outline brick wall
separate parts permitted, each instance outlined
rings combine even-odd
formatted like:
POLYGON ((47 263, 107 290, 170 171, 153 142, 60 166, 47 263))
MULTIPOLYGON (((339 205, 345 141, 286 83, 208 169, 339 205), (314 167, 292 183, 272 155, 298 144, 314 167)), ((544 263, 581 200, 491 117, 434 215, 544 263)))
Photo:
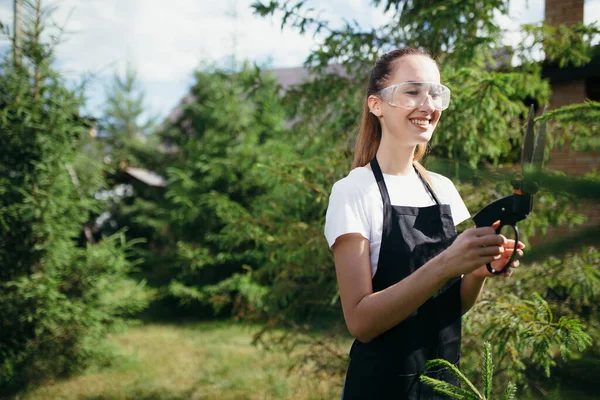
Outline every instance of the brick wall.
POLYGON ((562 24, 571 25, 577 23, 583 22, 584 14, 584 0, 546 0, 545 5, 545 19, 548 24, 555 26, 562 24))
POLYGON ((556 108, 575 103, 583 102, 586 98, 585 80, 575 80, 577 81, 557 82, 552 84, 552 94, 550 100, 550 109, 556 108))
MULTIPOLYGON (((549 169, 563 171, 569 174, 578 175, 583 175, 593 170, 600 170, 600 154, 591 152, 575 152, 569 151, 557 150, 552 152, 550 162, 548 166, 549 169)), ((552 95, 550 101, 550 109, 558 108, 569 104, 580 103, 586 100, 585 80, 578 80, 576 81, 552 83, 552 95)))
MULTIPOLYGON (((584 0, 546 0, 545 5, 545 19, 548 24, 555 26, 562 24, 571 25, 577 23, 583 22, 584 14, 584 0)), ((595 168, 598 169, 600 163, 597 156, 588 154, 563 151, 558 150, 552 153, 549 168, 575 174, 584 174, 595 168)), ((549 108, 552 109, 575 103, 581 103, 587 99, 585 84, 585 79, 571 81, 555 82, 552 83, 552 95, 550 101, 549 108)))
MULTIPOLYGON (((552 153, 549 168, 563 171, 570 174, 582 175, 593 170, 600 170, 600 154, 596 154, 587 152, 574 152, 558 150, 552 153)), ((571 25, 575 23, 583 22, 584 14, 584 0, 546 0, 545 11, 545 18, 547 23, 551 25, 557 25, 562 24, 571 25)), ((566 105, 583 102, 587 99, 586 88, 586 80, 577 80, 558 82, 552 83, 552 94, 549 107, 551 109, 559 108, 566 105)))
MULTIPOLYGON (((569 174, 581 176, 593 170, 600 171, 600 154, 588 152, 578 152, 563 150, 556 150, 552 152, 548 168, 554 170, 562 171, 569 174)), ((583 22, 584 14, 584 0, 546 0, 545 15, 546 22, 551 25, 556 26, 561 24, 570 25, 583 22)), ((553 109, 570 104, 583 102, 587 97, 584 79, 571 81, 557 82, 552 83, 552 95, 550 101, 549 109, 553 109)), ((596 202, 585 201, 581 203, 579 211, 587 216, 587 220, 583 227, 589 227, 600 224, 600 208, 596 202)), ((532 244, 550 239, 556 239, 572 230, 567 227, 560 227, 549 231, 545 237, 532 238, 532 244)))

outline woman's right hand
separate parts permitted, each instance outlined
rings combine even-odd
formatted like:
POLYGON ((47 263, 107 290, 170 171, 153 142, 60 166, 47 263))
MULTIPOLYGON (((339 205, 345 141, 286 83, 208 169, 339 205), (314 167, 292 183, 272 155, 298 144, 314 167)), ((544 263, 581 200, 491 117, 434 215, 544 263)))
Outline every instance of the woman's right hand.
POLYGON ((470 228, 458 235, 452 244, 440 254, 444 267, 444 272, 449 278, 469 273, 485 264, 489 263, 500 258, 503 251, 503 246, 506 242, 506 238, 496 233, 495 227, 481 227, 479 228, 470 228))

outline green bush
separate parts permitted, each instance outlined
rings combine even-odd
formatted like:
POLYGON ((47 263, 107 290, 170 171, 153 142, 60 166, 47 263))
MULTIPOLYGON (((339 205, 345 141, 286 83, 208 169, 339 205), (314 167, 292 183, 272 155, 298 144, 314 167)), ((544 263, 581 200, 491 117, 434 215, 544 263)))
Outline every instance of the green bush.
POLYGON ((83 227, 93 212, 98 212, 102 203, 93 196, 102 186, 102 171, 86 165, 86 170, 78 170, 83 164, 80 150, 81 140, 87 133, 86 121, 78 115, 83 97, 68 88, 62 77, 50 67, 54 43, 43 43, 40 39, 44 28, 38 17, 43 14, 38 4, 24 3, 26 24, 21 59, 0 62, 0 212, 0 392, 4 393, 46 378, 66 374, 81 368, 106 348, 102 342, 107 333, 119 324, 122 318, 143 309, 148 302, 148 294, 139 283, 129 280, 127 276, 134 266, 127 258, 133 244, 125 242, 123 234, 119 233, 94 245, 87 243, 83 235, 83 227))

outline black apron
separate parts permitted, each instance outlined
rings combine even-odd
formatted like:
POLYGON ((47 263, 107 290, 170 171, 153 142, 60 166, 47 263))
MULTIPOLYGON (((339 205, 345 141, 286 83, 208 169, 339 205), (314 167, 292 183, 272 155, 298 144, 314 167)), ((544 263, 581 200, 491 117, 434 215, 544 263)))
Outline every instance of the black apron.
MULTIPOLYGON (((433 296, 401 323, 366 343, 355 340, 350 351, 350 359, 342 400, 367 399, 411 399, 447 399, 448 397, 435 394, 431 388, 420 383, 419 376, 427 360, 442 358, 458 366, 461 340, 461 302, 460 291, 461 279, 457 277, 450 280, 433 296)), ((420 179, 435 201, 435 205, 424 207, 392 206, 379 164, 375 158, 370 162, 383 200, 383 229, 378 266, 372 282, 374 292, 381 291, 405 278, 449 246, 457 236, 449 205, 440 203, 432 189, 415 168, 420 179)), ((457 384, 457 379, 450 375, 445 368, 427 372, 428 376, 457 384)))

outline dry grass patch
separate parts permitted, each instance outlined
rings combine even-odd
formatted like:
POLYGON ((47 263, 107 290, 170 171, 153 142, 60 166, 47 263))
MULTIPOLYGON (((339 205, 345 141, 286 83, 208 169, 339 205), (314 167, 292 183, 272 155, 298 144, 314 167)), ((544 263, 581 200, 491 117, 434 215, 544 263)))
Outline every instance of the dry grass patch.
POLYGON ((113 336, 110 341, 119 345, 123 354, 111 367, 89 372, 81 376, 49 383, 20 397, 24 400, 58 399, 103 400, 131 399, 144 400, 222 399, 226 400, 259 399, 327 399, 340 398, 342 377, 323 374, 307 376, 288 372, 293 366, 289 356, 276 352, 267 352, 252 345, 252 336, 257 328, 225 322, 210 322, 179 325, 148 325, 132 328, 126 333, 113 336))

